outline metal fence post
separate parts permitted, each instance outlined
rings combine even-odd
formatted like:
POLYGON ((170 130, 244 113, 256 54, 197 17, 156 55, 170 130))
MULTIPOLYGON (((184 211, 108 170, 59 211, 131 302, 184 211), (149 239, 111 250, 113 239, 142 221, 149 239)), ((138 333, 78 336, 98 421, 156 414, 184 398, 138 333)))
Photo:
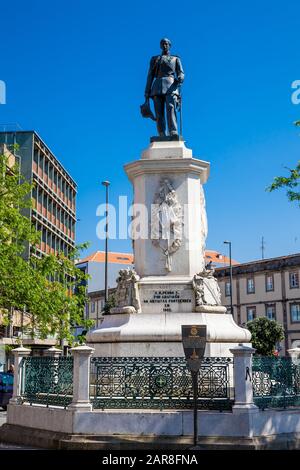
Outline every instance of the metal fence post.
POLYGON ((94 353, 94 349, 87 346, 77 346, 79 347, 72 348, 71 351, 74 358, 73 371, 73 398, 72 402, 68 407, 68 409, 75 410, 89 411, 93 408, 90 402, 90 396, 89 392, 90 386, 90 356, 94 353))
POLYGON ((255 351, 255 349, 251 347, 240 344, 238 346, 231 349, 230 350, 234 356, 234 379, 235 399, 235 403, 232 410, 251 410, 255 411, 259 409, 253 402, 252 370, 252 356, 255 351))
POLYGON ((13 349, 12 352, 14 356, 14 376, 13 391, 13 395, 9 402, 9 404, 18 404, 20 401, 21 396, 22 374, 21 362, 23 358, 24 357, 29 356, 31 352, 31 350, 23 347, 24 346, 20 346, 20 347, 13 349))

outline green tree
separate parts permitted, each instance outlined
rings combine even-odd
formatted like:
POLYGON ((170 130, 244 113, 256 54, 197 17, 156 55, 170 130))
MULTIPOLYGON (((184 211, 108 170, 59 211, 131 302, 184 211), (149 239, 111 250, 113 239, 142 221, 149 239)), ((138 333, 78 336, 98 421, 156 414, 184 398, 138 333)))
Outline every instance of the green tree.
POLYGON ((75 266, 75 259, 79 257, 79 249, 86 248, 86 244, 76 248, 67 257, 63 254, 44 256, 41 260, 34 256, 27 260, 24 259, 24 251, 26 244, 36 245, 40 239, 40 235, 32 225, 30 219, 23 215, 22 210, 31 206, 30 194, 32 187, 19 173, 18 165, 10 168, 7 156, 0 155, 0 302, 2 322, 7 324, 11 319, 11 313, 14 309, 21 310, 26 306, 26 310, 30 312, 32 337, 38 336, 45 339, 48 335, 56 335, 60 342, 65 340, 72 345, 74 338, 74 327, 78 325, 89 328, 93 322, 84 320, 84 306, 86 299, 86 291, 84 283, 87 276, 75 266))
POLYGON ((26 243, 36 244, 38 236, 29 219, 22 214, 23 209, 30 207, 31 201, 29 196, 31 189, 31 185, 23 179, 19 172, 17 164, 10 169, 8 159, 5 155, 0 155, 0 305, 9 312, 11 308, 23 308, 25 301, 28 297, 31 282, 32 272, 31 267, 22 256, 26 243))
POLYGON ((37 324, 41 335, 45 337, 49 334, 56 334, 60 342, 66 340, 69 344, 73 344, 74 340, 74 336, 73 331, 76 326, 80 326, 87 330, 93 325, 93 321, 84 319, 84 310, 87 297, 85 282, 88 276, 75 266, 75 260, 78 259, 80 250, 87 247, 87 243, 77 247, 67 256, 60 252, 57 256, 51 255, 42 258, 35 261, 35 271, 38 279, 36 293, 37 294, 29 308, 34 315, 34 323, 37 324), (43 280, 45 285, 43 293, 39 288, 43 284, 43 280))
POLYGON ((111 308, 115 307, 116 306, 115 301, 115 296, 114 294, 110 294, 107 301, 104 306, 103 311, 103 315, 109 315, 110 313, 111 308))
POLYGON ((247 322, 247 327, 251 333, 251 340, 252 344, 256 351, 260 355, 267 356, 271 356, 275 350, 276 343, 281 342, 284 338, 284 330, 282 325, 274 320, 270 320, 265 317, 258 317, 251 321, 247 322))
MULTIPOLYGON (((286 168, 288 172, 287 176, 281 176, 275 177, 272 184, 268 188, 267 186, 267 191, 271 192, 275 190, 283 188, 287 190, 286 192, 288 199, 292 202, 296 201, 300 207, 300 159, 295 167, 296 168, 286 168)), ((300 127, 300 121, 296 121, 295 124, 298 127, 300 127)))

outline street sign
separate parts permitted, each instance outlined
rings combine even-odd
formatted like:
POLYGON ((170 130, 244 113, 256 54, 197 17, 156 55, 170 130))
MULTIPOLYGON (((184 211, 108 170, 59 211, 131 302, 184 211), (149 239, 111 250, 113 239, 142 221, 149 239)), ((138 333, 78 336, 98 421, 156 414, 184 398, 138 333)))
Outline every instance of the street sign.
POLYGON ((193 415, 194 417, 194 447, 197 443, 198 433, 198 405, 197 407, 198 399, 198 375, 201 364, 205 351, 207 330, 206 325, 182 325, 182 341, 185 355, 187 362, 188 367, 191 373, 193 385, 194 411, 193 415))
POLYGON ((201 361, 204 355, 206 344, 206 338, 207 330, 206 325, 182 325, 182 340, 184 351, 188 366, 190 370, 195 372, 199 370, 201 365, 201 361))

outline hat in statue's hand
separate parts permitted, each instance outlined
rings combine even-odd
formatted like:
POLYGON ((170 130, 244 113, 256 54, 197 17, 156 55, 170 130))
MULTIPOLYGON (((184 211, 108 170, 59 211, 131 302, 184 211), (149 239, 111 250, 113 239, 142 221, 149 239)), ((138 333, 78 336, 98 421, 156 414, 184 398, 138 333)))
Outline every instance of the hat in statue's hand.
POLYGON ((145 103, 140 106, 141 113, 144 118, 150 118, 155 121, 156 121, 156 119, 154 115, 151 110, 150 106, 149 101, 145 101, 145 103))

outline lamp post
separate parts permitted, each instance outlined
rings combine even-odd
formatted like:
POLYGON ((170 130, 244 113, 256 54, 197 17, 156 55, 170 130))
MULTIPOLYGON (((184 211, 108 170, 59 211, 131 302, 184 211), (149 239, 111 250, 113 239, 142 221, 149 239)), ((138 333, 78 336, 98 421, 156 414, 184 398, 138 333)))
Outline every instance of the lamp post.
POLYGON ((233 296, 232 298, 233 292, 233 286, 232 269, 232 264, 231 247, 231 241, 229 241, 227 240, 222 243, 230 245, 229 246, 229 253, 230 271, 230 312, 233 316, 233 296))
POLYGON ((105 303, 107 303, 108 299, 108 189, 110 185, 110 181, 104 181, 103 180, 102 185, 106 187, 106 215, 105 236, 105 303))

